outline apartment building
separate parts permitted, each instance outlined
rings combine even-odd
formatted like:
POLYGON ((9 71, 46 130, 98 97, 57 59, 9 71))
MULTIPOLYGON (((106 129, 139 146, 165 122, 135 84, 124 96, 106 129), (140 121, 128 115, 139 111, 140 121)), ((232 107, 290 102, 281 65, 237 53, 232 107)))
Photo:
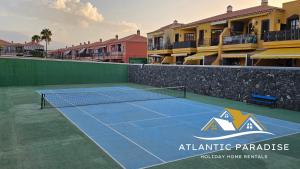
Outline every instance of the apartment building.
POLYGON ((174 23, 161 28, 156 31, 148 33, 148 57, 151 63, 174 64, 221 65, 237 65, 276 66, 300 66, 300 29, 299 25, 300 7, 300 0, 284 3, 281 8, 268 5, 268 0, 262 0, 259 6, 252 7, 235 11, 231 5, 228 6, 225 13, 190 23, 184 24, 174 21, 174 23))
POLYGON ((118 35, 111 39, 104 41, 101 38, 98 42, 90 43, 91 42, 84 43, 80 43, 80 45, 76 46, 67 47, 63 49, 59 49, 57 50, 51 51, 50 56, 57 58, 69 59, 80 60, 89 60, 105 62, 111 62, 128 63, 130 58, 147 58, 147 38, 140 35, 140 30, 138 30, 137 33, 123 38, 119 38, 118 35))

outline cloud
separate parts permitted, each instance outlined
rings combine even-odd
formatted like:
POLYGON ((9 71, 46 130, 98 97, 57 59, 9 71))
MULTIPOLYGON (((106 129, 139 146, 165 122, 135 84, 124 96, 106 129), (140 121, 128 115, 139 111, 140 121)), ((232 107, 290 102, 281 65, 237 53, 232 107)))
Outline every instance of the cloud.
POLYGON ((50 0, 49 5, 50 7, 63 12, 76 16, 82 17, 85 19, 96 22, 101 22, 105 19, 104 18, 100 12, 98 10, 92 3, 88 2, 82 2, 79 0, 50 0))

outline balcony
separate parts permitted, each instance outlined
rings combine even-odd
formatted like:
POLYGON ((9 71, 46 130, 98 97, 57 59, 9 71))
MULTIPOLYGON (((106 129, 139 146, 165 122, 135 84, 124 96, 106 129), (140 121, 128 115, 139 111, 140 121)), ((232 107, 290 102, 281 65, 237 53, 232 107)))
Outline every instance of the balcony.
POLYGON ((173 46, 173 49, 186 48, 196 48, 196 41, 185 41, 183 42, 175 42, 173 46))
POLYGON ((293 30, 276 31, 274 31, 268 32, 264 34, 264 42, 279 41, 297 40, 300 40, 300 29, 295 29, 293 30))
POLYGON ((182 42, 175 42, 173 45, 173 52, 174 54, 179 53, 186 53, 190 54, 191 53, 195 53, 196 51, 196 41, 186 41, 182 42))
POLYGON ((111 59, 122 59, 124 54, 124 52, 122 51, 115 51, 111 52, 111 53, 109 57, 111 59))
POLYGON ((263 47, 266 48, 275 48, 294 47, 300 47, 300 29, 295 29, 293 30, 276 31, 266 32, 264 35, 264 40, 263 47))
POLYGON ((197 51, 200 52, 214 52, 218 50, 219 40, 219 38, 211 38, 207 39, 199 40, 198 43, 197 51))
POLYGON ((171 54, 172 52, 172 45, 163 45, 165 46, 161 45, 153 45, 155 46, 151 45, 148 45, 148 55, 156 54, 160 55, 161 54, 171 54))
POLYGON ((257 36, 255 35, 246 34, 246 35, 228 36, 223 37, 223 44, 222 49, 225 51, 244 50, 253 50, 257 48, 257 36))

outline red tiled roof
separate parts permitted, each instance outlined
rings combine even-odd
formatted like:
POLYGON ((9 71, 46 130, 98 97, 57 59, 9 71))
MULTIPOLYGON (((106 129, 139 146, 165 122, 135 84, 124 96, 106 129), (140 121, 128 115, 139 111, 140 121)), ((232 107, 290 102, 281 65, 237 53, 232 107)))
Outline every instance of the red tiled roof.
POLYGON ((71 47, 59 49, 52 51, 55 52, 62 52, 72 50, 79 50, 83 48, 92 48, 94 49, 100 46, 108 45, 113 43, 117 43, 126 41, 141 42, 147 42, 147 38, 142 36, 136 35, 138 34, 134 34, 120 39, 119 40, 114 38, 101 42, 100 41, 88 44, 84 44, 71 47))
POLYGON ((0 45, 7 45, 12 44, 10 42, 0 39, 0 45))
POLYGON ((24 46, 37 45, 42 46, 44 46, 40 44, 35 42, 27 42, 29 43, 25 43, 24 46))
POLYGON ((120 39, 119 38, 118 42, 130 41, 131 42, 147 42, 147 38, 136 34, 131 35, 120 39))
POLYGON ((256 14, 268 13, 273 11, 274 10, 278 10, 285 11, 281 8, 270 6, 265 5, 267 6, 260 5, 262 6, 258 6, 244 9, 230 12, 215 16, 204 19, 187 24, 183 27, 193 26, 199 24, 211 22, 215 22, 224 20, 231 19, 239 17, 251 15, 256 14))
POLYGON ((153 33, 163 31, 167 29, 170 29, 180 27, 185 25, 183 23, 179 23, 175 22, 174 23, 167 25, 156 30, 152 32, 148 32, 151 33, 153 33))

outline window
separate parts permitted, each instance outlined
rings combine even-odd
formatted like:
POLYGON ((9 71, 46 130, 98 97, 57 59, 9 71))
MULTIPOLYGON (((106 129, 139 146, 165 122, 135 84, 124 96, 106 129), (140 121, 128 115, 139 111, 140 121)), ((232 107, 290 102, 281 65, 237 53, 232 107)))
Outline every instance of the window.
POLYGON ((248 130, 252 130, 253 128, 253 124, 249 122, 248 124, 247 122, 247 128, 248 130))
POLYGON ((290 29, 298 29, 299 27, 299 16, 298 15, 294 15, 290 17, 289 16, 287 23, 287 28, 290 29))
POLYGON ((184 36, 184 41, 194 41, 195 39, 195 34, 193 33, 185 33, 184 36))

